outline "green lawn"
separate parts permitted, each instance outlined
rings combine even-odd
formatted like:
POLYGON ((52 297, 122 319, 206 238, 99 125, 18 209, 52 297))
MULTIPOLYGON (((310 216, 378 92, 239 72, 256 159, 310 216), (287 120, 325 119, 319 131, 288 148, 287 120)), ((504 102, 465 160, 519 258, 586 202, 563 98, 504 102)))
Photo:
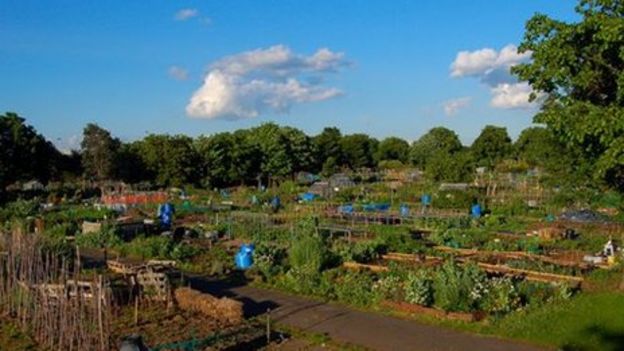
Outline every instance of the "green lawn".
POLYGON ((566 350, 624 350, 624 293, 596 293, 594 294, 582 294, 564 303, 548 305, 536 310, 519 312, 512 314, 497 322, 485 327, 483 331, 511 338, 521 339, 566 350))

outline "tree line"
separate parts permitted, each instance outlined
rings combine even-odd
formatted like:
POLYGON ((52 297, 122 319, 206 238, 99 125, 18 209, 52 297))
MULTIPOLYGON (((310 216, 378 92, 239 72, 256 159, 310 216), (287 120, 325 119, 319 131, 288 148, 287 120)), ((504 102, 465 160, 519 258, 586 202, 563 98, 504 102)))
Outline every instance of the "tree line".
POLYGON ((298 172, 309 172, 326 176, 346 170, 375 169, 391 169, 413 167, 423 170, 428 178, 434 181, 471 181, 476 167, 498 168, 515 167, 523 170, 536 167, 554 172, 566 162, 577 162, 549 130, 543 127, 532 127, 523 131, 513 143, 505 127, 487 126, 470 146, 463 146, 456 132, 443 127, 435 127, 412 143, 398 137, 390 137, 380 140, 361 133, 345 135, 336 127, 327 127, 317 135, 311 136, 295 128, 268 123, 252 128, 201 136, 194 138, 183 135, 153 134, 132 142, 123 142, 105 129, 95 124, 89 124, 84 128, 81 148, 68 155, 60 152, 21 117, 13 113, 0 116, 2 154, 0 180, 4 187, 14 182, 36 179, 42 181, 77 179, 100 180, 120 180, 131 183, 148 182, 160 186, 175 186, 190 185, 217 188, 275 180, 292 179, 298 172))

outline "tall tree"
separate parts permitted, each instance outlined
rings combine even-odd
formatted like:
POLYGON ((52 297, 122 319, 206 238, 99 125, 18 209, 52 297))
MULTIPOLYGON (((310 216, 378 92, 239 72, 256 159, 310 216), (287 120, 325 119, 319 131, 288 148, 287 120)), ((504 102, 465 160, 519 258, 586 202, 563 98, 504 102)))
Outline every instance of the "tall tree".
POLYGON ((114 176, 115 168, 115 161, 117 158, 117 153, 121 144, 119 140, 112 137, 109 131, 98 126, 97 124, 90 123, 83 129, 83 139, 81 143, 83 167, 86 175, 91 178, 98 180, 110 179, 114 176))
POLYGON ((463 147, 456 133, 444 127, 437 127, 430 130, 416 141, 412 145, 410 151, 410 157, 413 164, 423 169, 425 169, 428 163, 433 157, 436 154, 440 153, 453 154, 463 149, 463 147))
POLYGON ((471 151, 478 166, 484 166, 492 168, 500 161, 507 157, 511 156, 512 148, 512 144, 506 128, 488 125, 484 128, 479 136, 475 140, 471 146, 471 151))
POLYGON ((378 162, 382 161, 395 160, 399 161, 403 163, 407 163, 409 156, 409 151, 410 147, 407 141, 397 137, 388 137, 383 140, 379 143, 375 157, 378 162))
POLYGON ((560 138, 570 146, 580 148, 587 159, 596 161, 595 176, 624 191, 624 49, 624 3, 620 0, 580 0, 575 10, 580 16, 580 22, 569 23, 553 19, 543 14, 536 14, 527 22, 524 39, 519 48, 519 52, 532 52, 532 61, 512 68, 520 79, 528 82, 534 91, 530 99, 543 101, 540 112, 535 116, 535 121, 546 124, 560 138))
POLYGON ((374 157, 379 142, 365 134, 353 134, 345 136, 341 139, 341 147, 343 151, 345 159, 345 163, 352 169, 365 168, 370 168, 375 166, 374 157))
POLYGON ((198 182, 200 177, 199 157, 196 150, 193 145, 193 141, 190 137, 182 135, 154 135, 152 134, 140 141, 138 145, 142 159, 148 171, 155 176, 155 182, 160 185, 167 186, 180 186, 188 184, 194 184, 198 182))
POLYGON ((344 158, 343 152, 341 146, 342 135, 339 129, 335 127, 325 127, 322 132, 314 137, 313 141, 316 146, 317 154, 316 158, 317 160, 317 167, 324 169, 328 171, 335 170, 339 163, 341 163, 344 158))
POLYGON ((25 119, 14 113, 8 112, 4 115, 0 115, 0 167, 0 192, 9 184, 16 181, 22 181, 36 179, 45 182, 59 174, 59 163, 61 156, 54 146, 41 135, 37 133, 33 127, 25 123, 25 119))
POLYGON ((562 146, 553 134, 551 130, 541 127, 531 127, 523 130, 513 146, 516 154, 517 158, 526 162, 533 167, 537 166, 541 167, 545 167, 555 159, 560 157, 562 150, 562 146))

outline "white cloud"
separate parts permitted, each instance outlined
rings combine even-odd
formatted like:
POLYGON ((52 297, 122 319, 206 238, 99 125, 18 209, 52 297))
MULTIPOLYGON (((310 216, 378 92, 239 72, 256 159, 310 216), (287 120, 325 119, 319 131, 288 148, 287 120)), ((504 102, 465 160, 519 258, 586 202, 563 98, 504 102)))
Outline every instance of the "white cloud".
POLYGON ((173 79, 182 81, 183 80, 187 80, 188 78, 188 70, 182 67, 174 65, 174 66, 169 67, 168 71, 168 75, 173 79))
POLYGON ((506 109, 521 108, 530 108, 533 104, 529 102, 529 98, 532 91, 531 87, 525 82, 509 84, 508 83, 500 84, 492 89, 492 99, 490 103, 493 107, 506 109))
POLYGON ((461 98, 452 99, 444 102, 443 105, 444 113, 448 116, 452 116, 456 114, 462 109, 469 106, 472 99, 471 97, 459 97, 461 98))
POLYGON ((192 8, 187 8, 179 10, 174 16, 174 19, 178 21, 185 21, 192 18, 197 17, 199 14, 199 10, 192 8))
POLYGON ((516 65, 527 62, 531 59, 532 52, 518 53, 517 46, 510 44, 498 51, 488 48, 472 51, 463 51, 459 52, 450 67, 450 75, 455 78, 468 77, 479 78, 481 82, 489 87, 492 94, 491 106, 498 108, 508 109, 519 108, 529 108, 535 106, 528 101, 531 90, 527 84, 518 82, 517 78, 511 74, 510 69, 516 65))
POLYGON ((258 49, 223 58, 213 63, 205 77, 203 84, 192 96, 186 108, 187 114, 193 117, 212 119, 233 119, 252 118, 266 112, 287 112, 294 104, 326 100, 341 95, 341 91, 335 88, 320 86, 323 76, 331 72, 335 72, 348 64, 342 53, 336 53, 324 48, 318 50, 311 57, 293 53, 288 47, 278 45, 265 49, 258 49))

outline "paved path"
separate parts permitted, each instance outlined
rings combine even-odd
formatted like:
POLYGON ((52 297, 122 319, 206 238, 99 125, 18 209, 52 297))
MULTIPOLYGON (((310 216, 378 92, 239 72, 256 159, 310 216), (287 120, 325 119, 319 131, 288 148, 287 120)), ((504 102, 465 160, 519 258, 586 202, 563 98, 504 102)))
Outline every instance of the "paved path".
POLYGON ((310 332, 326 334, 334 340, 358 345, 377 350, 451 351, 455 350, 504 351, 532 351, 541 349, 530 345, 494 338, 470 334, 375 313, 358 311, 343 306, 316 301, 275 291, 246 286, 229 286, 221 282, 209 281, 199 278, 192 278, 191 283, 194 288, 220 296, 228 296, 244 301, 246 315, 255 315, 260 314, 271 308, 272 319, 280 323, 310 332))

